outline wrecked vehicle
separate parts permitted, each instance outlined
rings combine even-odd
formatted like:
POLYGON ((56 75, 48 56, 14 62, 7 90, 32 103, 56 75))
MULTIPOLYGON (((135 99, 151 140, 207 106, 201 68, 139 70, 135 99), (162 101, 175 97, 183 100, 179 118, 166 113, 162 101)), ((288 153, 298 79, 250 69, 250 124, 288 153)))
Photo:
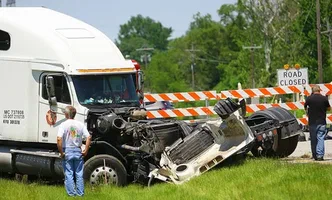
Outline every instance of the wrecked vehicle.
POLYGON ((63 111, 68 104, 74 106, 77 111, 75 119, 85 124, 93 138, 88 155, 84 159, 84 178, 93 185, 106 184, 125 185, 129 182, 151 183, 154 178, 173 183, 180 184, 209 170, 231 156, 251 152, 256 156, 277 156, 281 157, 290 155, 296 147, 298 134, 300 130, 294 116, 282 108, 274 108, 257 112, 245 119, 245 102, 236 103, 229 99, 219 101, 215 106, 215 111, 221 118, 192 124, 174 120, 146 120, 146 111, 139 108, 143 95, 143 74, 137 62, 125 59, 114 43, 102 33, 93 27, 69 16, 44 8, 0 8, 0 93, 7 97, 0 100, 0 173, 23 174, 35 177, 43 177, 51 179, 63 179, 62 161, 57 150, 56 141, 57 132, 61 123, 66 120, 63 111))
POLYGON ((181 121, 161 121, 157 120, 132 122, 123 122, 122 137, 128 136, 132 137, 131 144, 125 143, 120 147, 129 151, 134 152, 136 159, 132 160, 131 166, 133 166, 131 173, 134 177, 134 181, 138 181, 144 183, 149 179, 149 184, 154 177, 167 182, 172 182, 176 184, 180 184, 211 169, 228 158, 235 155, 241 154, 245 154, 252 151, 255 156, 273 156, 284 157, 290 155, 295 149, 297 145, 297 138, 301 131, 298 125, 296 118, 288 111, 282 108, 273 108, 258 112, 246 119, 245 118, 245 104, 243 100, 238 104, 229 99, 219 101, 215 106, 213 110, 221 117, 218 119, 210 120, 200 123, 193 127, 181 121))

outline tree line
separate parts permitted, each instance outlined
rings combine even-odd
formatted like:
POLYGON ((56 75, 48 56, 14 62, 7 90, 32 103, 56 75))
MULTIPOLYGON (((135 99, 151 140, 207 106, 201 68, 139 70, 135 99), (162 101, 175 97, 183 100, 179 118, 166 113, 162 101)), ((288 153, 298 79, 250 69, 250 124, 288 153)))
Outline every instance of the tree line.
MULTIPOLYGON (((213 20, 210 14, 205 15, 195 14, 185 34, 181 37, 170 39, 173 30, 150 18, 140 15, 134 16, 126 23, 121 25, 116 44, 127 58, 135 59, 140 62, 145 73, 146 91, 155 93, 212 90, 221 90, 236 89, 239 81, 243 88, 262 87, 271 87, 276 86, 277 82, 276 72, 286 64, 293 66, 297 64, 308 69, 309 83, 318 83, 316 27, 316 2, 311 0, 239 0, 234 4, 225 4, 216 9, 220 20, 213 20)), ((323 78, 325 83, 332 81, 332 60, 331 43, 327 34, 322 34, 323 78)), ((326 31, 332 23, 332 0, 321 0, 321 30, 326 31)))

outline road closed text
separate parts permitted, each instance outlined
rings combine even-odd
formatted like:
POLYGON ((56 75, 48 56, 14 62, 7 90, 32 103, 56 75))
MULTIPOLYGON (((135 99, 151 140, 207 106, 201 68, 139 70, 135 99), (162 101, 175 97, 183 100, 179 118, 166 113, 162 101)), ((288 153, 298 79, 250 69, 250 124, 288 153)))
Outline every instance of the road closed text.
POLYGON ((306 85, 307 83, 308 82, 304 79, 291 79, 287 80, 280 80, 279 85, 279 86, 283 86, 296 85, 306 85))
POLYGON ((298 70, 297 69, 283 70, 278 70, 278 85, 281 86, 300 85, 307 85, 308 83, 308 77, 307 68, 303 68, 298 70))

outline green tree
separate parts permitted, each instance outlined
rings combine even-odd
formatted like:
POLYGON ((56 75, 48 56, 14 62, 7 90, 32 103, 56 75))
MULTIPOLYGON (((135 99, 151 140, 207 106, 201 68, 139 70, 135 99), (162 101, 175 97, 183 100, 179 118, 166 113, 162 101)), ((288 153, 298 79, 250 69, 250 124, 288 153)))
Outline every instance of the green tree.
POLYGON ((190 86, 190 80, 184 77, 189 73, 188 66, 190 61, 186 58, 185 45, 185 38, 178 38, 170 42, 168 51, 164 51, 158 52, 154 55, 149 66, 145 72, 148 83, 148 91, 161 93, 166 92, 181 92, 188 91, 190 86))
MULTIPOLYGON (((303 67, 308 67, 309 71, 309 79, 310 83, 318 83, 317 55, 317 48, 316 25, 316 2, 308 0, 300 0, 298 6, 300 10, 301 15, 299 15, 291 30, 295 34, 292 40, 297 41, 298 45, 297 53, 295 58, 299 61, 303 67)), ((327 37, 321 35, 322 43, 323 67, 324 82, 328 82, 332 81, 332 69, 331 62, 329 62, 329 43, 327 37)), ((322 31, 326 29, 326 21, 332 22, 332 13, 329 11, 332 5, 332 1, 320 1, 321 5, 321 27, 322 31)))
MULTIPOLYGON (((126 24, 122 25, 117 43, 124 54, 127 54, 139 60, 140 54, 135 49, 143 47, 154 47, 155 50, 148 68, 145 70, 148 86, 147 90, 151 92, 180 92, 194 90, 209 90, 213 89, 218 90, 236 89, 237 83, 241 82, 243 88, 251 88, 251 73, 252 67, 250 50, 242 48, 246 46, 261 45, 262 48, 254 51, 255 81, 257 87, 273 87, 277 82, 276 72, 286 64, 294 65, 298 63, 303 67, 308 67, 310 84, 317 82, 317 62, 316 21, 315 2, 310 0, 283 0, 279 1, 265 0, 238 0, 238 4, 224 4, 217 10, 220 20, 215 22, 210 15, 195 14, 187 32, 184 36, 168 41, 171 32, 171 28, 164 28, 160 23, 141 16, 134 17, 126 24), (192 89, 192 64, 194 64, 195 87, 192 89)), ((325 82, 332 82, 332 68, 331 64, 328 38, 322 35, 323 62, 324 78, 325 82)), ((332 25, 332 14, 329 10, 332 6, 332 1, 321 1, 322 31, 327 29, 325 24, 328 20, 332 25)))
POLYGON ((168 45, 169 39, 172 32, 172 28, 168 28, 164 27, 161 23, 154 20, 148 17, 143 17, 142 15, 138 15, 130 18, 128 22, 122 25, 120 25, 120 29, 116 43, 119 48, 123 54, 135 59, 139 61, 142 53, 135 50, 139 48, 150 47, 154 48, 157 50, 166 50, 168 45))
POLYGON ((239 0, 238 3, 247 16, 251 20, 251 25, 254 29, 256 33, 261 34, 263 40, 262 41, 265 59, 265 65, 266 71, 271 72, 271 59, 273 52, 273 46, 278 39, 283 39, 282 35, 286 29, 290 26, 299 13, 295 8, 297 7, 297 1, 291 0, 281 0, 277 1, 265 0, 239 0))
POLYGON ((201 16, 199 13, 193 16, 193 20, 185 36, 173 40, 169 45, 169 50, 166 52, 161 52, 154 55, 148 69, 146 71, 147 78, 151 84, 151 90, 158 91, 165 91, 168 87, 168 91, 211 90, 220 80, 220 72, 217 67, 222 60, 220 57, 220 51, 223 39, 222 36, 224 31, 221 24, 212 20, 211 15, 201 16), (194 88, 191 87, 193 82, 191 73, 194 72, 194 88), (162 84, 162 80, 165 80, 164 85, 162 84), (193 65, 193 71, 192 70, 191 65, 193 65))
MULTIPOLYGON (((223 45, 223 35, 224 30, 221 24, 217 22, 212 20, 211 15, 201 16, 199 13, 194 16, 193 22, 191 22, 190 27, 186 34, 187 56, 191 63, 188 67, 190 69, 191 64, 195 65, 194 66, 195 86, 194 90, 210 90, 219 82, 221 77, 220 72, 217 68, 220 62, 224 62, 226 60, 221 59, 221 48, 223 45), (197 51, 190 51, 195 50, 197 51)), ((191 77, 191 73, 189 73, 187 78, 191 77)))
MULTIPOLYGON (((224 35, 222 39, 221 52, 221 57, 228 58, 228 62, 220 63, 218 68, 221 72, 221 77, 220 81, 215 88, 218 90, 232 89, 236 89, 238 82, 242 83, 243 87, 251 87, 251 74, 249 73, 251 69, 250 60, 250 52, 247 50, 243 50, 243 46, 249 46, 255 43, 255 40, 257 40, 252 33, 249 26, 248 20, 241 9, 236 5, 230 4, 222 5, 218 11, 220 18, 220 22, 224 27, 224 35)), ((258 65, 259 67, 260 63, 257 58, 257 53, 255 53, 256 60, 255 64, 256 68, 256 75, 259 74, 258 65)))

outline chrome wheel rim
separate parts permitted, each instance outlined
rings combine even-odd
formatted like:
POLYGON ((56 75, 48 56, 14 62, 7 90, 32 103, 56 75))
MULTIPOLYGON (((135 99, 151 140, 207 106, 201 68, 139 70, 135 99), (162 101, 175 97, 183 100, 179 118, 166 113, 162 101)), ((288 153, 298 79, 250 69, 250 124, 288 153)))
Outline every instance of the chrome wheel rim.
POLYGON ((102 166, 97 168, 91 173, 90 178, 90 183, 93 185, 103 185, 101 184, 107 185, 112 184, 116 185, 118 182, 118 177, 115 171, 111 168, 107 166, 102 166))

